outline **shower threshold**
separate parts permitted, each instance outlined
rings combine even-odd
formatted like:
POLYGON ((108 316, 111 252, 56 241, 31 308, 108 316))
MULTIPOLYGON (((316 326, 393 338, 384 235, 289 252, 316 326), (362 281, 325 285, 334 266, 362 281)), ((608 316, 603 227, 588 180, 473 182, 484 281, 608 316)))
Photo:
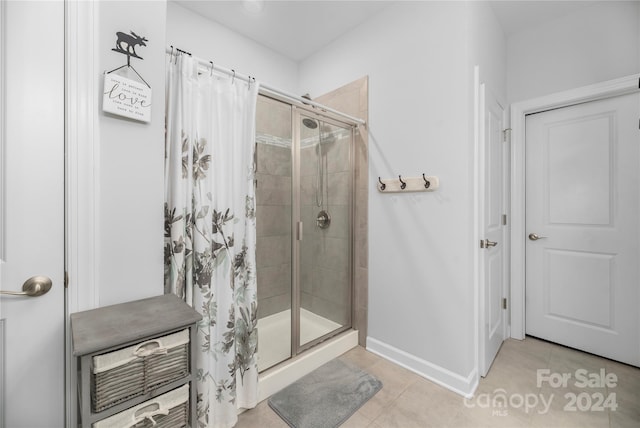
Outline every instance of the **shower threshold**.
POLYGON ((287 360, 259 374, 258 402, 262 401, 286 387, 326 363, 338 357, 344 353, 358 346, 358 330, 349 329, 305 351, 293 358, 287 360))
MULTIPOLYGON (((287 359, 291 356, 291 312, 288 308, 287 310, 262 318, 258 320, 259 347, 258 350, 258 369, 260 372, 273 366, 287 359)), ((341 327, 341 325, 305 309, 300 308, 300 343, 304 344, 333 331, 341 327)))

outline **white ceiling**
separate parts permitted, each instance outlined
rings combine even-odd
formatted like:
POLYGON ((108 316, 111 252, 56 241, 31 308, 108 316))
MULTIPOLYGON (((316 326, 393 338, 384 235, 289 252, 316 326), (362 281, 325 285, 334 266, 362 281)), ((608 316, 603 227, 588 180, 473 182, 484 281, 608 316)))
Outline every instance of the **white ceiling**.
POLYGON ((586 1, 577 1, 573 0, 569 1, 534 1, 512 0, 510 1, 490 1, 489 3, 502 27, 505 35, 509 36, 519 31, 537 26, 543 23, 573 12, 581 8, 598 3, 594 0, 586 1))
MULTIPOLYGON (((265 0, 261 12, 256 13, 245 10, 242 0, 227 1, 215 0, 170 0, 204 17, 217 22, 295 61, 301 61, 339 37, 359 25, 391 4, 394 0, 383 0, 369 1, 365 0, 347 1, 325 0, 265 0)), ((489 2, 504 31, 507 36, 519 31, 539 25, 544 22, 572 12, 595 2, 593 1, 531 1, 512 0, 489 2)))
POLYGON ((389 5, 389 1, 346 1, 266 0, 260 13, 251 13, 244 8, 241 0, 229 1, 171 0, 204 17, 217 22, 295 61, 299 61, 304 59, 363 22, 389 5))

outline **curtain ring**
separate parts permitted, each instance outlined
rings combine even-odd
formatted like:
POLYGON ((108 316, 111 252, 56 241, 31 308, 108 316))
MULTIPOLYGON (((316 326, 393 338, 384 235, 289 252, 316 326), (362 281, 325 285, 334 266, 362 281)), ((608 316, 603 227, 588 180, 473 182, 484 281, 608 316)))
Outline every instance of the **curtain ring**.
POLYGON ((175 58, 175 62, 177 65, 177 55, 178 54, 174 53, 174 47, 175 46, 171 45, 171 52, 170 63, 174 61, 174 56, 175 58))
POLYGON ((236 73, 236 72, 233 68, 232 70, 233 74, 232 78, 232 82, 230 83, 234 84, 236 73))
POLYGON ((251 87, 251 76, 248 76, 248 88, 250 91, 251 87))
POLYGON ((406 188, 406 182, 403 181, 401 177, 401 175, 399 175, 399 180, 401 184, 400 188, 403 190, 406 188))
POLYGON ((430 186, 430 181, 426 179, 424 172, 422 175, 423 177, 424 182, 425 180, 425 189, 428 189, 430 186))
POLYGON ((386 184, 382 182, 380 177, 378 177, 378 180, 380 184, 380 190, 384 191, 386 188, 386 184))
POLYGON ((211 65, 210 72, 210 78, 213 74, 214 63, 211 61, 209 61, 211 65))

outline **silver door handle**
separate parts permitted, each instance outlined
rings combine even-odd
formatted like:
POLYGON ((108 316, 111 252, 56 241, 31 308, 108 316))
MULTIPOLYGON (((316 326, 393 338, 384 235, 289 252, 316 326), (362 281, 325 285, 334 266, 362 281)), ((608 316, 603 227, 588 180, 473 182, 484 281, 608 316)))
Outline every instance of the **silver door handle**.
POLYGON ((498 245, 498 242, 491 241, 487 239, 485 239, 481 241, 480 247, 483 248, 487 248, 494 247, 498 245))
POLYGON ((540 236, 534 233, 530 233, 528 236, 529 239, 533 241, 535 241, 540 239, 544 239, 547 237, 543 236, 540 236))
POLYGON ((298 241, 302 241, 303 239, 303 223, 304 222, 301 221, 297 222, 297 239, 298 241))
POLYGON ((23 284, 21 292, 13 291, 4 291, 0 290, 0 294, 19 296, 37 297, 47 293, 51 289, 52 285, 51 279, 45 276, 35 276, 30 278, 23 284))

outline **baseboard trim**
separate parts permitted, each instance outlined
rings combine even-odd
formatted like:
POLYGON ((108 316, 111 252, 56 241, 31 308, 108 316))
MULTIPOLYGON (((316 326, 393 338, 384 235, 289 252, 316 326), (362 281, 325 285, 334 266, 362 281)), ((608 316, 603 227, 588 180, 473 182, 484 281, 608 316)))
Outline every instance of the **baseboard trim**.
POLYGON ((472 397, 478 385, 478 380, 477 369, 474 369, 468 376, 463 376, 410 354, 376 339, 371 337, 367 337, 367 350, 398 365, 407 369, 425 378, 466 398, 472 397))

